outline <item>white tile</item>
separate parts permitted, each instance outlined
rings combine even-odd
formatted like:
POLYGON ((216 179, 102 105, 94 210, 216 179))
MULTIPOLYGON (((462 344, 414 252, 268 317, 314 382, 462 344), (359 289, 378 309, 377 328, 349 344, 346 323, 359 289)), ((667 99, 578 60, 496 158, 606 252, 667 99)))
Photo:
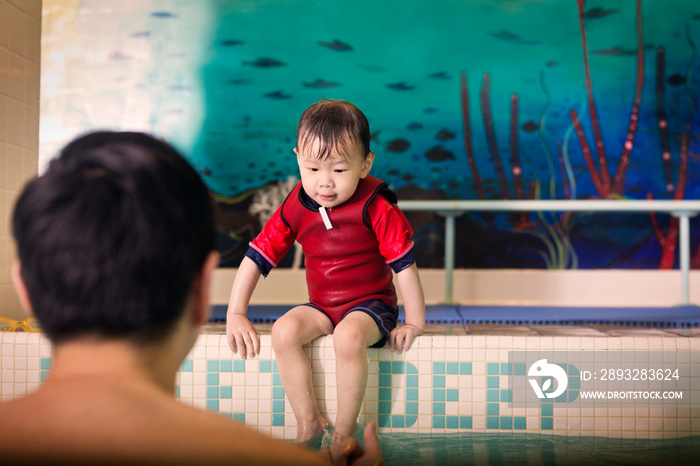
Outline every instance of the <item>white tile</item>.
POLYGON ((427 348, 421 348, 417 351, 419 351, 419 360, 422 361, 432 361, 432 350, 427 348))
POLYGON ((471 348, 460 348, 459 351, 459 361, 467 362, 472 360, 472 352, 471 348))
POLYGON ((607 347, 608 350, 621 350, 622 348, 622 343, 620 338, 612 337, 607 339, 608 346, 607 347))
POLYGON ((481 348, 485 348, 486 342, 485 337, 483 336, 472 336, 471 339, 471 347, 474 349, 481 348))
POLYGON ((526 349, 529 350, 539 350, 540 348, 540 339, 539 337, 529 336, 530 337, 526 337, 526 349))
POLYGON ((198 345, 195 345, 192 351, 192 359, 202 359, 206 357, 206 346, 202 344, 198 345))
POLYGON ((591 337, 582 337, 581 340, 581 349, 584 350, 594 350, 595 348, 595 339, 591 337))
POLYGON ((574 418, 566 418, 566 435, 570 436, 579 434, 582 429, 582 423, 580 418, 574 418))
POLYGON ((652 338, 648 338, 649 349, 654 351, 659 350, 663 350, 663 339, 658 337, 650 337, 652 338))
POLYGON ((202 385, 196 385, 192 387, 192 396, 196 401, 197 399, 204 400, 206 397, 206 387, 202 385))
POLYGON ((632 417, 623 417, 621 426, 623 431, 630 431, 634 432, 636 429, 636 419, 632 417))
POLYGON ((608 338, 593 338, 594 348, 594 349, 599 350, 607 350, 608 348, 608 338))
POLYGON ((620 432, 622 429, 622 418, 616 417, 614 418, 610 418, 608 421, 608 432, 620 432))
POLYGON ((477 362, 475 361, 477 361, 481 362, 486 361, 486 350, 482 348, 475 348, 473 349, 472 350, 472 354, 471 361, 477 362))
POLYGON ((445 336, 445 344, 446 348, 453 349, 458 349, 460 346, 460 337, 455 335, 445 336))

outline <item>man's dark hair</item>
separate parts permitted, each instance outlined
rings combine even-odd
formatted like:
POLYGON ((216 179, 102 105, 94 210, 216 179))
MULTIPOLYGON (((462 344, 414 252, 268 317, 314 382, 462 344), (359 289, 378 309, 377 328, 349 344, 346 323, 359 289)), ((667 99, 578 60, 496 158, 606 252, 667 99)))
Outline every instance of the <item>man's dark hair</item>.
POLYGON ((319 142, 319 151, 316 155, 320 159, 330 157, 333 152, 346 153, 353 144, 360 143, 362 150, 362 155, 366 158, 370 151, 370 133, 368 120, 361 110, 351 103, 343 100, 336 100, 324 99, 308 107, 300 118, 297 130, 297 148, 310 143, 317 138, 319 142))
POLYGON ((21 276, 27 288, 32 308, 43 330, 54 343, 89 335, 111 338, 125 338, 140 342, 153 341, 165 336, 184 310, 195 278, 209 253, 215 249, 215 231, 212 198, 207 188, 191 165, 168 143, 143 133, 99 131, 82 136, 69 143, 49 165, 44 174, 27 183, 16 204, 12 222, 13 234, 17 244, 21 276))

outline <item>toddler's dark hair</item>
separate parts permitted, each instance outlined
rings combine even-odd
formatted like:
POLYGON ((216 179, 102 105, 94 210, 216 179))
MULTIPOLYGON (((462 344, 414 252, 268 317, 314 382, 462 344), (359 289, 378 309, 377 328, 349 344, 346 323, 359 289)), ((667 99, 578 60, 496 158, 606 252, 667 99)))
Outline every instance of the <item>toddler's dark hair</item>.
POLYGON ((349 102, 342 100, 323 99, 309 107, 300 118, 297 131, 297 148, 312 143, 316 138, 319 142, 319 148, 316 156, 320 159, 330 157, 333 152, 347 153, 355 143, 361 144, 363 156, 366 158, 370 151, 370 133, 368 119, 356 106, 349 102))

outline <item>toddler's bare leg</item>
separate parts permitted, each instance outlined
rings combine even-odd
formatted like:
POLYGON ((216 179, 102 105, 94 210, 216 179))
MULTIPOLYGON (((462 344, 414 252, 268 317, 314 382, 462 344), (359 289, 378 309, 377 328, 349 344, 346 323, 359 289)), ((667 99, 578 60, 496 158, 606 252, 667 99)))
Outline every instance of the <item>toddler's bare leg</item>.
POLYGON ((304 345, 321 336, 329 334, 334 330, 331 320, 325 315, 316 309, 306 306, 298 306, 285 313, 272 327, 271 338, 278 366, 278 370, 282 384, 297 421, 297 443, 310 440, 320 434, 328 425, 327 420, 321 416, 315 396, 312 381, 312 369, 308 358, 303 349, 304 345))
POLYGON ((333 333, 333 337, 336 360, 336 377, 338 404, 338 411, 333 438, 334 442, 339 441, 353 434, 357 429, 357 420, 365 394, 368 372, 368 364, 366 352, 367 347, 379 341, 381 334, 374 320, 367 314, 355 311, 349 314, 339 323, 333 333))

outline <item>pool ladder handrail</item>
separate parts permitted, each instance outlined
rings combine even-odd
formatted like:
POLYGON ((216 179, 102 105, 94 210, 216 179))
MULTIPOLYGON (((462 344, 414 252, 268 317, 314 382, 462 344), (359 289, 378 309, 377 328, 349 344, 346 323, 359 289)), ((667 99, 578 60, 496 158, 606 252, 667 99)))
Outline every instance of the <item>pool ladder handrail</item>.
POLYGON ((445 217, 445 302, 453 302, 453 281, 455 246, 455 218, 466 212, 512 212, 516 211, 539 212, 658 212, 667 213, 679 218, 679 267, 681 274, 681 305, 689 304, 690 238, 690 218, 700 213, 700 201, 692 200, 488 200, 412 200, 408 201, 400 201, 398 205, 404 211, 433 211, 445 217))

